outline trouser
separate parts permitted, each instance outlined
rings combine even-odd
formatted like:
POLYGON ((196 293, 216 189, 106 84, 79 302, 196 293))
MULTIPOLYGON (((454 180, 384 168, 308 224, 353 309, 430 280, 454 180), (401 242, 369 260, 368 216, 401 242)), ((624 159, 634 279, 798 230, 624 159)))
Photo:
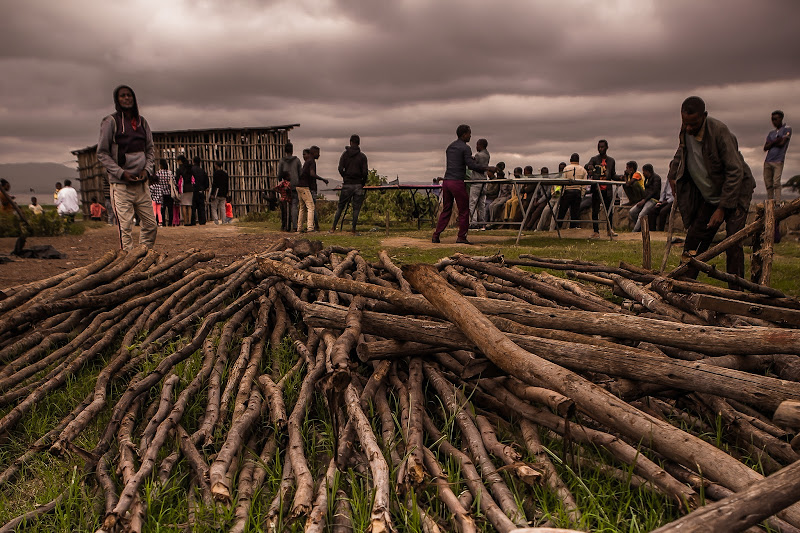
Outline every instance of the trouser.
POLYGON ((303 222, 306 218, 308 231, 314 231, 314 225, 315 205, 309 187, 297 187, 296 190, 298 197, 299 206, 298 213, 298 218, 297 231, 299 232, 303 230, 303 222))
POLYGON ((483 220, 487 222, 491 221, 491 205, 498 196, 491 197, 487 196, 484 203, 484 211, 483 220))
POLYGON ((563 192, 559 207, 557 219, 562 220, 568 208, 570 212, 570 228, 576 228, 580 227, 579 220, 580 216, 581 190, 570 190, 568 189, 563 192))
POLYGON ((768 199, 774 199, 777 204, 781 201, 781 180, 784 162, 764 162, 763 176, 767 192, 768 199))
POLYGON ((658 204, 653 210, 649 219, 650 229, 656 231, 664 231, 667 226, 672 207, 672 202, 667 203, 658 204))
MULTIPOLYGON (((592 220, 600 220, 599 216, 600 210, 600 204, 601 198, 606 211, 608 212, 608 221, 609 225, 613 225, 612 220, 612 210, 613 190, 611 186, 604 190, 600 190, 601 194, 597 194, 596 188, 593 190, 591 208, 592 206, 591 216, 592 220)), ((597 233, 599 230, 599 225, 597 222, 593 222, 593 231, 597 233)))
POLYGON ((108 219, 108 223, 112 225, 116 225, 117 223, 116 217, 114 214, 113 205, 110 196, 105 198, 105 203, 106 211, 108 219))
POLYGON ((363 204, 366 194, 361 184, 343 184, 341 189, 336 213, 333 222, 332 229, 336 229, 338 223, 340 218, 346 210, 348 203, 352 203, 352 230, 356 232, 356 227, 361 208, 363 204))
POLYGON ((281 201, 279 205, 280 205, 281 217, 281 231, 291 231, 291 221, 290 217, 291 211, 291 201, 281 201))
POLYGON ((139 242, 151 249, 155 243, 157 232, 157 223, 153 211, 149 189, 145 182, 139 182, 125 184, 111 183, 110 186, 113 211, 118 223, 121 250, 129 250, 133 248, 132 231, 135 215, 140 221, 140 237, 139 242))
POLYGON ((634 222, 633 232, 641 231, 642 220, 653 212, 656 202, 649 200, 641 207, 637 205, 631 208, 629 212, 629 216, 632 222, 634 222))
MULTIPOLYGON (((689 252, 702 253, 708 249, 720 226, 706 227, 712 215, 718 206, 704 201, 687 231, 684 247, 684 253, 689 252)), ((726 254, 726 271, 731 274, 744 277, 744 254, 743 247, 740 243, 727 249, 726 254)), ((730 236, 744 228, 747 216, 747 210, 738 207, 734 209, 725 210, 726 236, 730 236)), ((698 274, 698 270, 690 267, 685 275, 694 279, 698 274)), ((734 288, 730 283, 729 287, 734 288)))
POLYGON ((471 183, 469 189, 469 203, 470 223, 474 224, 486 221, 485 216, 485 205, 486 201, 485 188, 484 184, 476 183, 471 183))
POLYGON ((192 196, 192 220, 196 220, 198 224, 205 225, 206 221, 206 212, 205 191, 200 191, 194 190, 192 196))
POLYGON ((506 202, 510 199, 510 196, 506 195, 504 196, 499 196, 494 200, 493 200, 489 206, 488 211, 490 215, 488 220, 493 221, 503 221, 503 214, 506 202))
POLYGON ((164 195, 162 198, 162 215, 163 225, 166 226, 172 223, 173 219, 173 201, 171 195, 164 195))
POLYGON ((465 184, 462 180, 448 179, 442 181, 442 210, 434 234, 437 238, 447 226, 451 217, 454 200, 458 209, 458 240, 466 240, 469 223, 469 200, 465 184))
POLYGON ((153 199, 152 202, 152 206, 153 212, 158 224, 163 225, 162 210, 161 211, 162 204, 153 199))
POLYGON ((539 220, 548 204, 545 199, 541 199, 538 203, 534 203, 532 210, 524 224, 523 229, 525 230, 529 230, 537 227, 539 220))
POLYGON ((299 204, 299 200, 296 188, 292 188, 291 190, 292 200, 291 198, 290 217, 290 226, 287 230, 291 232, 297 231, 298 214, 299 204))
POLYGON ((225 207, 226 199, 225 197, 215 196, 210 199, 209 203, 212 216, 212 219, 215 224, 222 224, 225 219, 225 207))

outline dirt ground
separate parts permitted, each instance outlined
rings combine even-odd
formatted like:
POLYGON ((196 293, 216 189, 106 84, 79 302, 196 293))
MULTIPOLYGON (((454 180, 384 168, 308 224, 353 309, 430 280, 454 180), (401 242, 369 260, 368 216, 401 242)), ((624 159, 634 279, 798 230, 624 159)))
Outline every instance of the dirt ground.
MULTIPOLYGON (((0 289, 49 277, 90 263, 109 250, 113 250, 119 247, 117 227, 105 226, 100 228, 88 228, 83 235, 70 235, 58 237, 30 237, 25 246, 50 244, 68 257, 64 259, 22 259, 14 257, 12 262, 0 264, 0 289)), ((263 250, 272 242, 283 235, 276 233, 244 233, 234 225, 215 225, 213 223, 203 226, 159 228, 155 249, 160 252, 176 252, 193 248, 205 251, 212 251, 217 255, 209 264, 216 265, 226 265, 245 255, 263 250)), ((14 248, 15 238, 1 238, 0 243, 0 253, 10 253, 14 248)), ((134 242, 138 242, 138 228, 134 228, 134 242)))
MULTIPOLYGON (((98 228, 88 228, 84 234, 78 236, 70 235, 58 237, 31 237, 25 246, 49 244, 66 255, 65 259, 54 260, 13 258, 13 262, 0 264, 0 290, 17 285, 49 277, 90 263, 107 251, 119 248, 117 227, 106 226, 98 228)), ((161 252, 174 252, 194 248, 204 251, 212 251, 217 255, 210 263, 217 266, 226 265, 243 256, 264 250, 270 243, 288 234, 272 232, 254 233, 232 225, 221 225, 207 224, 203 226, 159 228, 155 249, 161 252)), ((387 248, 412 246, 421 249, 431 249, 441 246, 454 246, 456 237, 454 230, 442 235, 442 245, 432 244, 429 238, 424 239, 405 236, 384 237, 380 243, 387 248)), ((509 235, 499 235, 484 231, 470 231, 469 239, 477 245, 469 250, 480 250, 482 245, 489 246, 500 241, 508 241, 509 235)), ((562 229, 562 236, 569 238, 590 238, 590 229, 562 229)), ((15 238, 0 238, 0 253, 10 253, 15 243, 15 238)), ((641 240, 641 234, 621 233, 615 240, 641 240)), ((653 232, 650 237, 654 241, 665 241, 665 233, 653 232)), ((325 232, 315 234, 312 238, 324 240, 325 232)), ((138 228, 134 228, 134 241, 138 243, 138 228)), ((525 236, 538 235, 526 231, 525 236)))

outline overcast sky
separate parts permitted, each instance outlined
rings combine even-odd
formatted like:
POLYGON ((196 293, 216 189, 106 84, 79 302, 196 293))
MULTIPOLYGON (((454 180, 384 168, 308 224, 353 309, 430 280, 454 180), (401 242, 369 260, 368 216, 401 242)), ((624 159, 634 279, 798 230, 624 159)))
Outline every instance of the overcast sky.
MULTIPOLYGON (((112 89, 122 82, 134 87, 141 110, 155 130, 301 123, 290 135, 298 148, 316 144, 323 148, 318 172, 333 177, 339 156, 351 133, 358 132, 372 168, 406 182, 426 182, 443 173, 444 150, 461 122, 472 125, 473 141, 487 137, 493 163, 555 167, 576 151, 584 163, 594 152, 598 138, 607 138, 616 161, 651 162, 663 176, 677 145, 680 102, 693 93, 706 99, 709 114, 729 124, 762 190, 763 145, 773 109, 784 109, 789 126, 800 113, 800 48, 798 36, 800 0, 612 0, 600 1, 470 0, 226 0, 131 0, 124 2, 85 0, 0 0, 0 162, 70 162, 70 150, 96 143, 101 117, 113 110, 112 89)), ((790 146, 783 180, 800 173, 800 140, 790 146)))

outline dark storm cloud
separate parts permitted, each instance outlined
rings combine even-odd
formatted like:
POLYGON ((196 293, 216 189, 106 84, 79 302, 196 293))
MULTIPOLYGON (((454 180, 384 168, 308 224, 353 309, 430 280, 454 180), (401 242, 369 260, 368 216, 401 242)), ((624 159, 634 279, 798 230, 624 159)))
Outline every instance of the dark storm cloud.
MULTIPOLYGON (((800 65, 795 59, 794 35, 800 4, 792 0, 707 2, 618 1, 614 2, 423 1, 371 2, 348 0, 318 1, 138 2, 118 3, 89 0, 56 3, 36 0, 2 8, 0 27, 0 161, 64 160, 71 149, 94 143, 100 118, 112 109, 111 89, 121 82, 133 85, 148 121, 157 129, 302 123, 292 136, 299 145, 318 144, 324 149, 319 171, 334 174, 336 160, 350 133, 359 132, 371 162, 381 173, 423 180, 441 173, 443 148, 453 138, 456 124, 469 121, 476 137, 489 137, 493 161, 551 167, 577 149, 586 160, 600 137, 608 138, 617 159, 646 159, 663 168, 675 149, 679 104, 686 95, 698 92, 707 100, 711 114, 726 121, 737 134, 745 156, 754 168, 763 160, 762 146, 772 108, 783 107, 790 123, 799 113, 800 65)), ((798 147, 790 147, 787 175, 800 172, 798 147)))

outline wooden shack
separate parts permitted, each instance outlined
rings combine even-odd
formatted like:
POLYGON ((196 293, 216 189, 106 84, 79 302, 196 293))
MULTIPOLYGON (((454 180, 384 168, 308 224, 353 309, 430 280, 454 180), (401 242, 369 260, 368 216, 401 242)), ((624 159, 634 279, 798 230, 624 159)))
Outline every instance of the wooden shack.
MULTIPOLYGON (((234 216, 238 217, 253 211, 260 211, 270 207, 275 195, 269 191, 277 185, 277 168, 290 130, 300 125, 297 124, 275 126, 164 131, 153 132, 156 162, 163 157, 173 172, 177 169, 176 158, 181 154, 190 159, 199 155, 210 178, 213 173, 213 161, 223 161, 223 167, 230 175, 230 194, 234 216)), ((98 163, 95 145, 72 151, 77 158, 83 215, 88 216, 91 198, 96 197, 102 202, 108 191, 105 169, 98 163)))

